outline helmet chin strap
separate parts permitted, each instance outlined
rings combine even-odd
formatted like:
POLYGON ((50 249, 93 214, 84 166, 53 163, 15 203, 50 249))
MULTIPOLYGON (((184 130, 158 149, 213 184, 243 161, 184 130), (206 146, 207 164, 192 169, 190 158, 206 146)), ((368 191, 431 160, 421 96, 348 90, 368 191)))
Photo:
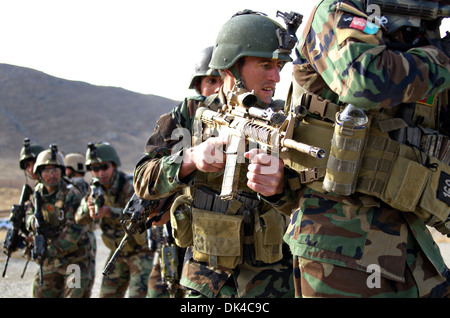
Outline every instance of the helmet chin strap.
POLYGON ((232 74, 234 77, 236 81, 237 82, 241 82, 241 79, 239 73, 234 65, 230 67, 229 70, 232 74))

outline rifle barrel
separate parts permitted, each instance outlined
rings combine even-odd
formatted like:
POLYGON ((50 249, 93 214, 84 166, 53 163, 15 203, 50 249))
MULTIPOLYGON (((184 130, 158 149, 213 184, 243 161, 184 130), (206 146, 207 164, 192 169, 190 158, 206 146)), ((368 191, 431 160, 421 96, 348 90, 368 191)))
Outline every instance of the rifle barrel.
POLYGON ((297 150, 298 151, 320 159, 324 158, 326 153, 325 150, 320 148, 296 141, 292 139, 285 139, 281 142, 283 146, 288 148, 297 150))

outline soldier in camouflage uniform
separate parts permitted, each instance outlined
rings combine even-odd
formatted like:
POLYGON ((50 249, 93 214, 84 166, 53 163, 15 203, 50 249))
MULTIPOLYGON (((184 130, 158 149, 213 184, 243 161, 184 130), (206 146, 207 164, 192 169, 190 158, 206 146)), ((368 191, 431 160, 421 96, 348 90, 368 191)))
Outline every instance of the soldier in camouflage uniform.
MULTIPOLYGON (((210 62, 213 50, 212 46, 204 49, 200 52, 198 60, 194 67, 194 72, 189 85, 189 89, 193 89, 201 96, 207 97, 213 94, 217 94, 223 83, 220 75, 217 70, 211 69, 208 66, 210 62)), ((167 283, 163 283, 161 276, 161 261, 155 261, 152 271, 149 277, 147 298, 166 298, 170 296, 167 283)), ((157 246, 161 249, 161 244, 167 244, 167 242, 163 242, 163 237, 159 234, 167 232, 167 237, 164 239, 168 241, 173 241, 170 228, 170 224, 165 224, 163 225, 153 225, 149 236, 151 246, 157 246), (151 234, 154 238, 150 238, 151 234)), ((181 270, 183 257, 185 252, 185 248, 177 248, 178 258, 178 266, 181 270)), ((185 294, 178 288, 179 284, 176 284, 174 294, 178 296, 185 294)))
MULTIPOLYGON (((35 189, 41 196, 41 206, 43 217, 42 229, 45 234, 47 247, 43 267, 43 286, 40 285, 40 275, 38 270, 33 283, 32 296, 38 298, 47 297, 51 298, 60 297, 72 297, 77 298, 90 296, 90 283, 94 278, 94 273, 89 266, 89 260, 91 247, 87 232, 87 228, 76 224, 74 219, 75 213, 81 201, 81 196, 78 189, 64 180, 64 159, 55 146, 40 153, 37 158, 33 172, 38 175, 40 180, 35 189)), ((26 225, 28 230, 36 234, 34 206, 27 213, 26 225)))
MULTIPOLYGON (((123 209, 134 194, 132 177, 117 169, 122 164, 113 146, 105 142, 89 143, 86 155, 86 167, 92 174, 94 178, 98 178, 103 192, 104 203, 97 205, 99 215, 95 215, 96 203, 92 196, 92 187, 87 195, 83 198, 80 206, 76 214, 76 220, 78 224, 89 224, 94 221, 99 221, 102 232, 102 239, 107 248, 111 251, 108 261, 120 243, 125 233, 120 222, 123 216, 123 209)), ((100 291, 100 297, 104 298, 113 297, 124 297, 127 289, 129 298, 144 298, 147 293, 147 281, 152 268, 153 254, 148 248, 146 233, 135 235, 131 238, 118 257, 109 276, 103 276, 100 291)))
POLYGON ((72 183, 78 187, 83 196, 86 194, 89 188, 89 184, 84 180, 85 172, 85 158, 83 155, 76 153, 69 153, 64 158, 66 169, 66 175, 72 183))
POLYGON ((408 133, 419 127, 420 131, 434 130, 434 134, 448 134, 449 122, 439 120, 448 108, 447 90, 450 86, 449 55, 429 44, 435 38, 440 19, 435 17, 429 20, 411 17, 410 12, 398 17, 391 11, 387 13, 382 5, 391 4, 397 13, 423 5, 437 7, 438 2, 416 1, 345 1, 325 0, 318 3, 309 19, 297 48, 298 58, 294 64, 293 105, 300 105, 309 110, 294 134, 297 140, 322 147, 326 150, 328 159, 310 159, 292 150, 287 165, 299 172, 299 180, 304 186, 290 189, 298 191, 298 207, 292 215, 290 225, 285 235, 295 259, 296 297, 449 297, 449 273, 438 248, 425 224, 434 226, 444 234, 449 234, 448 223, 449 203, 442 194, 445 189, 439 182, 449 182, 449 166, 420 145, 414 144, 408 133), (354 113, 364 120, 359 124, 352 124, 341 117, 349 102, 354 106, 354 113), (381 15, 371 22, 368 6, 371 2, 381 8, 381 15), (398 138, 404 130, 407 140, 398 138), (425 99, 429 96, 435 96, 430 104, 425 99))
POLYGON ((38 181, 38 176, 34 172, 34 166, 36 159, 40 152, 46 149, 39 145, 35 144, 31 144, 29 138, 24 138, 24 145, 21 150, 20 153, 19 163, 20 169, 24 171, 26 179, 29 178, 38 181))
MULTIPOLYGON (((147 142, 146 154, 135 167, 134 186, 139 197, 147 199, 165 198, 184 189, 185 194, 178 196, 171 208, 171 218, 172 232, 178 245, 187 248, 181 280, 181 285, 189 289, 188 297, 292 297, 292 267, 291 256, 282 252, 282 238, 287 219, 272 206, 283 201, 281 194, 268 183, 272 178, 261 180, 258 172, 262 165, 256 160, 267 159, 267 154, 246 153, 253 158, 242 169, 239 179, 239 197, 230 201, 227 210, 217 192, 221 189, 225 156, 222 152, 222 145, 227 141, 221 137, 212 137, 192 147, 174 150, 179 140, 172 140, 171 135, 180 127, 190 132, 184 141, 190 143, 190 138, 198 133, 195 128, 194 119, 197 108, 202 105, 215 110, 226 102, 226 95, 238 81, 249 91, 254 90, 255 94, 265 106, 278 107, 271 102, 276 84, 280 79, 279 72, 286 62, 291 61, 288 50, 280 48, 276 32, 287 32, 282 26, 265 16, 254 12, 242 12, 230 19, 222 28, 219 34, 209 67, 220 70, 224 83, 219 93, 209 96, 186 99, 169 114, 160 117, 154 133, 147 142), (220 230, 227 234, 214 240, 204 239, 204 244, 209 246, 202 250, 191 238, 201 236, 204 230, 215 236, 220 230), (250 190, 246 182, 256 182, 259 187, 260 195, 250 190), (212 162, 208 160, 213 148, 221 160, 212 162), (214 202, 222 207, 205 206, 205 203, 214 202), (263 242, 263 237, 272 233, 269 239, 263 242), (239 233, 239 224, 243 224, 244 229, 239 233), (233 250, 229 255, 223 248, 233 250), (182 155, 182 162, 176 160, 182 155)), ((283 171, 277 169, 273 177, 277 181, 284 178, 283 171)))

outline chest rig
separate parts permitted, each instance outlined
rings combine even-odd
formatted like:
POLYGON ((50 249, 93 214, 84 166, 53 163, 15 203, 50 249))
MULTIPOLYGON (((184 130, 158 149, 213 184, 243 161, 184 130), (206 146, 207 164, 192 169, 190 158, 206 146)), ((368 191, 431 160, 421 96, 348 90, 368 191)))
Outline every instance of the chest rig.
POLYGON ((307 143, 312 142, 326 150, 327 156, 323 162, 294 151, 290 151, 290 158, 284 163, 298 172, 300 183, 322 193, 331 192, 342 195, 351 195, 355 193, 362 193, 380 199, 394 208, 406 212, 413 212, 425 221, 427 225, 434 226, 444 234, 450 233, 449 215, 450 211, 450 171, 448 158, 445 154, 449 151, 448 133, 440 128, 442 121, 440 117, 442 107, 448 105, 447 92, 412 104, 404 104, 387 109, 366 112, 367 120, 362 130, 357 127, 343 127, 338 119, 345 106, 336 104, 317 95, 299 90, 293 104, 302 106, 312 115, 301 118, 301 123, 294 132, 294 139, 307 143))
POLYGON ((43 194, 43 189, 44 187, 40 182, 36 187, 35 191, 39 191, 41 194, 41 209, 44 221, 44 227, 47 234, 46 237, 51 240, 57 238, 60 234, 64 227, 66 223, 66 210, 65 202, 66 196, 70 189, 63 184, 55 193, 49 194, 43 194))

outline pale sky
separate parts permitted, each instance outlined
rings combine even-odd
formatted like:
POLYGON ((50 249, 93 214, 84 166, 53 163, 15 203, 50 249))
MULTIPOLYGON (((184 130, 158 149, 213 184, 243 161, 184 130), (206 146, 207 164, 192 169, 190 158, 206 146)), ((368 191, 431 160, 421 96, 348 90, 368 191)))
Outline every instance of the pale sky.
MULTIPOLYGON (((317 0, 304 1, 282 0, 273 1, 253 0, 228 0, 224 2, 217 2, 202 0, 174 0, 170 1, 128 0, 0 0, 0 29, 1 37, 0 62, 35 69, 60 78, 81 81, 100 86, 114 86, 145 94, 153 94, 177 100, 196 93, 188 87, 198 53, 204 48, 213 45, 219 29, 235 12, 245 9, 250 9, 263 12, 284 25, 283 20, 275 17, 277 10, 285 12, 296 11, 304 16, 302 25, 297 32, 298 37, 317 0)), ((291 73, 291 63, 282 70, 282 81, 278 86, 276 97, 285 99, 291 73)), ((443 29, 450 30, 448 18, 443 29)))

